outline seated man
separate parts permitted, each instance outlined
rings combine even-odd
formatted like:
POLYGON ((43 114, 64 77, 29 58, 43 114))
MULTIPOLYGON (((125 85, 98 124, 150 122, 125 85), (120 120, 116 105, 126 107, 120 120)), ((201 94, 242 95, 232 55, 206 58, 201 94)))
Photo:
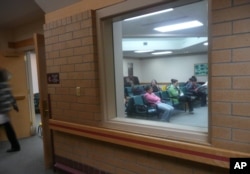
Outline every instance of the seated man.
POLYGON ((192 97, 189 97, 183 94, 181 90, 179 89, 178 84, 178 80, 174 79, 171 79, 171 84, 168 88, 168 92, 172 102, 174 106, 179 104, 181 102, 186 102, 188 103, 189 113, 192 114, 193 114, 193 104, 191 98, 192 97))
POLYGON ((187 93, 191 95, 196 96, 200 98, 201 98, 201 106, 206 106, 207 102, 207 94, 204 90, 200 90, 203 88, 199 88, 202 86, 198 84, 197 83, 197 78, 194 76, 192 76, 189 80, 186 85, 187 93))
POLYGON ((161 121, 165 121, 169 122, 171 114, 173 113, 174 108, 172 106, 165 103, 162 103, 160 98, 153 93, 153 90, 151 86, 149 85, 145 87, 146 93, 144 95, 145 101, 146 99, 148 103, 152 104, 156 104, 158 108, 159 109, 164 111, 162 115, 161 121))
POLYGON ((158 85, 157 81, 154 79, 151 81, 151 85, 153 89, 153 92, 157 92, 162 90, 161 89, 158 85))
POLYGON ((139 77, 130 75, 126 77, 124 77, 124 86, 126 87, 130 86, 128 87, 131 87, 135 85, 140 85, 140 83, 138 78, 139 77))

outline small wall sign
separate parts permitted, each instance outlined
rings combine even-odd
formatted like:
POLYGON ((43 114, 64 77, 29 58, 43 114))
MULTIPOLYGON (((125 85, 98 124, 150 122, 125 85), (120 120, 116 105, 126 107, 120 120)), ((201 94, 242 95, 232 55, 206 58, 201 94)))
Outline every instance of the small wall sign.
POLYGON ((207 76, 208 74, 208 64, 206 63, 202 63, 200 64, 195 64, 194 67, 194 74, 197 76, 207 76))
POLYGON ((59 84, 60 82, 59 73, 48 73, 47 76, 47 83, 50 84, 59 84))

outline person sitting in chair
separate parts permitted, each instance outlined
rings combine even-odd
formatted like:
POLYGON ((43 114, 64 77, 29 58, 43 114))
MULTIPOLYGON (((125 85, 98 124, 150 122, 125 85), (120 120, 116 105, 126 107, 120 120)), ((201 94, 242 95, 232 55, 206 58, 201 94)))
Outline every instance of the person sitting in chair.
POLYGON ((174 108, 172 106, 165 103, 161 102, 161 100, 158 96, 153 93, 153 89, 152 89, 151 85, 147 85, 145 88, 146 92, 144 95, 145 100, 149 103, 152 104, 156 104, 158 108, 159 109, 164 111, 162 115, 161 121, 165 121, 169 122, 171 114, 173 113, 174 108))
POLYGON ((180 102, 187 102, 190 115, 191 114, 193 114, 193 103, 191 98, 183 94, 183 92, 179 89, 178 84, 178 80, 176 79, 171 79, 171 84, 168 88, 168 92, 172 102, 174 106, 176 106, 180 104, 180 102))
POLYGON ((135 85, 140 85, 139 78, 137 76, 129 75, 130 76, 124 77, 124 86, 127 87, 133 87, 135 85))
POLYGON ((154 79, 151 81, 151 85, 153 89, 153 92, 157 92, 162 90, 161 89, 158 85, 157 81, 154 79))
POLYGON ((200 89, 203 89, 201 85, 197 84, 197 78, 194 76, 192 76, 189 80, 189 81, 186 85, 187 92, 191 95, 198 97, 201 99, 201 106, 206 106, 207 104, 207 95, 205 91, 200 89))

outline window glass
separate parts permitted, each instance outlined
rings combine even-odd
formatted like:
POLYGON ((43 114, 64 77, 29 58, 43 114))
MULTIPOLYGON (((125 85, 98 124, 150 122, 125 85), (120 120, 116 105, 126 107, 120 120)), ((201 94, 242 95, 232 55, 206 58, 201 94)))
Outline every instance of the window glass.
POLYGON ((208 127, 208 92, 207 88, 208 78, 208 59, 207 52, 208 48, 207 15, 207 1, 201 1, 201 2, 189 4, 183 6, 162 8, 162 6, 153 10, 149 9, 150 12, 137 15, 132 15, 121 20, 116 21, 113 23, 115 62, 115 68, 117 100, 117 107, 118 117, 123 117, 146 120, 160 121, 175 124, 202 127, 208 127), (147 98, 147 93, 146 89, 148 85, 153 85, 153 92, 147 98), (169 110, 169 114, 166 114, 165 108, 169 110), (159 96, 160 101, 156 100, 159 96), (123 92, 119 91, 123 88, 123 92), (123 79, 122 84, 120 80, 123 79))
POLYGON ((118 12, 118 8, 106 9, 100 12, 100 31, 101 39, 99 52, 102 52, 104 57, 100 54, 101 73, 103 88, 102 90, 105 119, 103 124, 111 128, 135 132, 154 136, 184 139, 190 139, 199 141, 207 141, 209 96, 208 83, 209 77, 208 72, 209 68, 208 49, 209 45, 208 40, 208 1, 194 1, 190 0, 170 3, 163 3, 159 1, 157 5, 149 5, 149 7, 126 11, 118 12), (157 85, 151 88, 151 82, 157 85), (111 12, 105 16, 104 12, 111 12))

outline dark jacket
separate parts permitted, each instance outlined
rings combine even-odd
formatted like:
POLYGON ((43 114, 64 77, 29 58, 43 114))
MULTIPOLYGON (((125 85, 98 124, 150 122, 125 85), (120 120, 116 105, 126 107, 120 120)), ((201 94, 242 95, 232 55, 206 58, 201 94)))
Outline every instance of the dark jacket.
POLYGON ((7 81, 8 80, 6 71, 1 69, 0 70, 0 114, 5 114, 9 112, 12 108, 13 106, 15 110, 18 110, 16 103, 16 101, 12 94, 11 89, 7 81))
POLYGON ((16 104, 16 102, 11 92, 11 90, 8 84, 6 83, 8 82, 0 82, 0 112, 1 114, 5 114, 9 112, 12 108, 12 106, 16 104))

